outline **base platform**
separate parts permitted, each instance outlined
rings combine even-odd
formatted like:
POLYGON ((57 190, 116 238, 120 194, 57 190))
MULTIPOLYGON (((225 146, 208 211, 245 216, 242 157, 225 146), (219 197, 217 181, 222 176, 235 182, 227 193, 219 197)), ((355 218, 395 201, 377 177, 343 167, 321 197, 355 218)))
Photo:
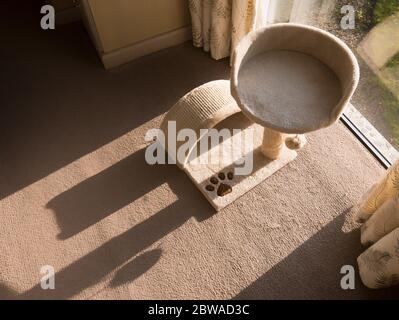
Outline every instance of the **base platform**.
MULTIPOLYGON (((270 176, 296 158, 297 152, 289 149, 285 147, 280 157, 276 160, 270 160, 265 157, 260 149, 263 137, 263 127, 253 123, 249 120, 241 112, 223 121, 214 128, 220 130, 223 128, 229 129, 231 134, 231 138, 224 141, 208 151, 194 157, 189 161, 183 169, 198 188, 204 195, 214 208, 218 211, 230 204, 265 180, 270 176), (247 154, 252 152, 253 166, 248 174, 242 175, 237 175, 237 167, 244 167, 236 162, 246 157, 249 162, 251 157, 247 154), (253 146, 247 150, 243 144, 236 143, 241 138, 243 142, 245 137, 249 137, 253 132, 253 146), (224 160, 215 162, 203 161, 208 163, 201 163, 200 160, 213 159, 223 159, 224 160), (238 133, 234 134, 232 128, 242 130, 238 133), (221 157, 223 154, 221 150, 228 156, 221 157)), ((198 143, 209 138, 205 136, 198 143)))

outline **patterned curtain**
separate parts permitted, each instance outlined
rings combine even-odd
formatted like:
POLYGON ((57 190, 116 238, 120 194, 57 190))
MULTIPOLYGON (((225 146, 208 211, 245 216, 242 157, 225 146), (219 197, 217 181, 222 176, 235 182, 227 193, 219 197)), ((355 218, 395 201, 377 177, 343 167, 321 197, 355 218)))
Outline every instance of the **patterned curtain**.
POLYGON ((192 24, 193 42, 194 46, 199 47, 203 47, 206 52, 210 52, 213 59, 221 59, 230 56, 231 52, 242 37, 254 29, 256 13, 256 4, 257 0, 189 0, 189 7, 191 15, 192 24))
POLYGON ((362 280, 365 285, 371 288, 382 288, 394 285, 399 284, 399 161, 397 161, 388 171, 381 181, 377 183, 364 195, 359 204, 359 210, 357 214, 357 220, 364 223, 361 229, 361 242, 365 245, 372 245, 365 252, 358 257, 358 261, 360 274, 362 280))

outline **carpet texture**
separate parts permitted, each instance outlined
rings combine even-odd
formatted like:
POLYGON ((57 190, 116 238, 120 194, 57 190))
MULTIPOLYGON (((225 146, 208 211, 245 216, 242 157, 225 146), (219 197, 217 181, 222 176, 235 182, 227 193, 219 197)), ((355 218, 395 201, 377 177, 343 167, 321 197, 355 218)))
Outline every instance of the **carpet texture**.
MULTIPOLYGON (((0 298, 21 299, 35 298, 80 299, 231 299, 316 298, 320 299, 399 298, 398 288, 376 291, 365 288, 356 275, 356 290, 340 290, 341 266, 350 264, 356 267, 356 258, 363 250, 357 225, 352 222, 351 206, 385 172, 343 125, 337 124, 330 128, 308 135, 309 142, 297 159, 240 199, 217 214, 185 175, 175 165, 149 166, 144 161, 145 146, 144 135, 148 129, 159 126, 163 114, 185 93, 204 82, 228 78, 228 61, 216 62, 189 43, 154 54, 109 72, 103 70, 81 23, 58 28, 54 33, 38 30, 38 20, 27 3, 24 11, 21 7, 18 24, 14 16, 0 20, 13 28, 11 33, 0 29, 6 45, 1 49, 0 126, 0 298), (42 290, 40 268, 49 264, 55 268, 55 290, 42 290)), ((6 1, 6 9, 12 10, 15 5, 6 1)))

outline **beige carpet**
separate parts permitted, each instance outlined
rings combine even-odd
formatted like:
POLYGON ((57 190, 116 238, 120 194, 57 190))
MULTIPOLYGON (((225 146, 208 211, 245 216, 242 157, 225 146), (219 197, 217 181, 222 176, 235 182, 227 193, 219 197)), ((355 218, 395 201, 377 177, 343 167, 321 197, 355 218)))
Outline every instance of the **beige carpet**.
POLYGON ((235 203, 217 214, 185 175, 174 166, 148 166, 144 160, 144 135, 146 130, 158 126, 162 115, 179 96, 201 83, 228 76, 228 61, 217 62, 210 59, 207 54, 187 44, 152 55, 110 72, 103 71, 81 25, 77 24, 58 29, 55 34, 43 33, 29 22, 30 10, 20 12, 26 23, 15 28, 16 37, 4 34, 7 44, 0 57, 8 65, 0 73, 0 81, 8 85, 1 87, 0 159, 0 298, 157 299, 238 299, 315 298, 326 299, 399 298, 398 289, 375 291, 365 288, 357 277, 355 291, 340 290, 340 268, 347 264, 355 265, 356 258, 363 249, 360 244, 358 226, 352 223, 350 209, 360 196, 384 171, 374 159, 341 124, 308 136, 309 143, 296 160, 235 203), (40 267, 51 264, 55 269, 55 290, 41 290, 39 283, 41 278, 40 267), (22 38, 30 43, 30 53, 17 45, 22 38))

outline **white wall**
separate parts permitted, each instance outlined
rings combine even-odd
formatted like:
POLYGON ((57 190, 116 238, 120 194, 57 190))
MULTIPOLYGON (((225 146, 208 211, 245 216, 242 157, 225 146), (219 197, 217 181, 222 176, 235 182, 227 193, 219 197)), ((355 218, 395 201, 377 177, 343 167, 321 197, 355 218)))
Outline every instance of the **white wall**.
POLYGON ((186 0, 102 0, 86 0, 85 10, 90 10, 93 26, 100 42, 99 46, 106 53, 116 50, 189 25, 190 21, 188 8, 186 0))

